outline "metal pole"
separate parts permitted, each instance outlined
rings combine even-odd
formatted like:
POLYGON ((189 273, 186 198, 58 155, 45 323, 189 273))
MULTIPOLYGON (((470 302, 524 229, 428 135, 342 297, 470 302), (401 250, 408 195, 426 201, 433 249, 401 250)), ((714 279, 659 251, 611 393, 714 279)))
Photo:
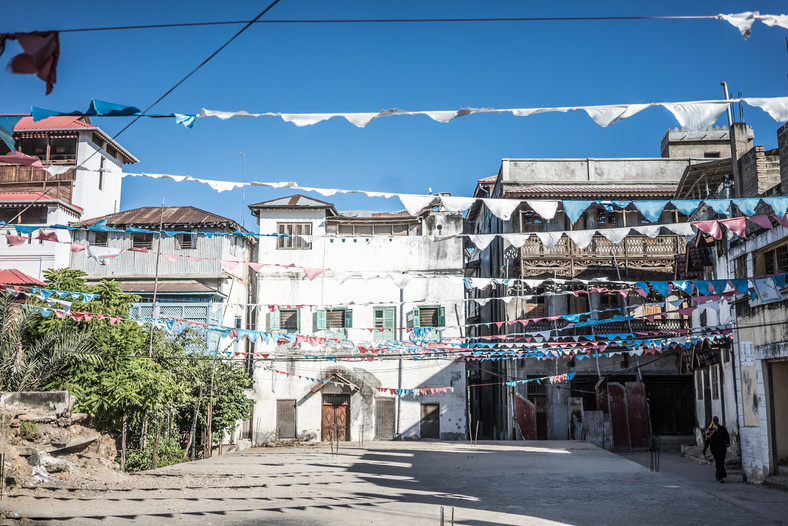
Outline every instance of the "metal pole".
MULTIPOLYGON (((403 353, 399 352, 400 356, 398 360, 398 382, 397 387, 398 391, 397 398, 397 411, 396 434, 398 438, 400 436, 401 414, 401 394, 402 384, 403 364, 401 354, 403 353)), ((398 338, 400 342, 403 340, 404 314, 404 287, 400 286, 400 317, 398 332, 398 338)))
MULTIPOLYGON (((155 314, 157 294, 159 275, 159 267, 161 252, 161 242, 163 223, 163 216, 164 198, 162 198, 162 203, 160 211, 160 217, 159 230, 157 244, 157 251, 155 265, 155 271, 154 286, 152 302, 151 318, 156 318, 155 314)), ((152 347, 153 343, 154 324, 152 321, 150 326, 149 347, 149 358, 153 357, 152 347)))
MULTIPOLYGON (((732 111, 730 105, 730 104, 728 104, 727 109, 727 118, 729 130, 733 123, 732 111)), ((725 100, 729 100, 729 96, 727 84, 725 81, 721 81, 720 83, 724 90, 724 94, 725 100)))

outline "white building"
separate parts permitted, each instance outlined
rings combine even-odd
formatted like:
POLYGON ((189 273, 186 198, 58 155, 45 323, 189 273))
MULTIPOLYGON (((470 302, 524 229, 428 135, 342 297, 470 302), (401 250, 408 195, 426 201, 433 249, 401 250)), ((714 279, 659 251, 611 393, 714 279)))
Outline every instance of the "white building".
MULTIPOLYGON (((89 256, 87 250, 72 254, 70 267, 86 272, 88 282, 94 283, 103 279, 115 279, 124 291, 141 296, 141 302, 132 308, 132 316, 174 318, 191 322, 243 329, 247 328, 248 304, 253 302, 254 274, 246 262, 254 261, 256 238, 252 236, 226 235, 245 230, 233 220, 189 206, 145 207, 74 222, 70 226, 86 229, 73 231, 74 241, 85 245, 124 252, 102 264, 89 256), (105 220, 107 227, 123 232, 88 230, 98 220, 105 220), (157 235, 160 225, 164 231, 191 232, 172 236, 162 235, 160 249, 157 235), (238 262, 230 269, 220 260, 238 262), (153 302, 154 290, 156 295, 155 312, 153 302), (132 227, 138 232, 125 232, 132 227), (156 251, 162 254, 157 260, 156 251)), ((220 339, 217 333, 208 334, 209 349, 244 351, 243 346, 228 336, 220 339)))
POLYGON ((444 339, 463 335, 462 238, 434 240, 430 236, 462 233, 462 219, 459 213, 424 209, 417 218, 406 213, 338 212, 332 204, 297 194, 249 206, 259 221, 260 233, 284 233, 294 237, 260 238, 259 262, 329 270, 310 280, 301 269, 262 267, 258 283, 258 303, 281 306, 258 320, 258 330, 301 335, 295 342, 257 343, 254 395, 254 443, 260 443, 273 438, 305 438, 326 440, 335 432, 340 440, 408 438, 461 439, 466 436, 465 364, 448 356, 404 356, 392 340, 409 340, 418 335, 444 339), (450 388, 439 394, 392 393, 389 389, 424 389, 450 388), (376 354, 359 351, 374 346, 376 354), (357 359, 375 357, 370 361, 357 359))
MULTIPOLYGON (((17 151, 39 157, 43 164, 74 168, 55 176, 39 168, 0 162, 0 220, 17 225, 35 226, 51 224, 65 224, 86 217, 94 217, 116 212, 120 203, 123 164, 139 162, 136 158, 85 117, 73 116, 57 116, 35 122, 29 117, 22 118, 15 127, 13 135, 17 151)), ((30 240, 23 245, 10 246, 5 237, 0 238, 0 268, 15 268, 41 280, 45 269, 68 267, 70 254, 68 245, 34 239, 43 231, 30 232, 30 240)), ((69 232, 65 230, 51 230, 62 243, 71 241, 69 232)), ((2 226, 0 233, 16 235, 17 231, 13 226, 2 226)), ((0 156, 9 153, 8 147, 0 140, 0 156)))

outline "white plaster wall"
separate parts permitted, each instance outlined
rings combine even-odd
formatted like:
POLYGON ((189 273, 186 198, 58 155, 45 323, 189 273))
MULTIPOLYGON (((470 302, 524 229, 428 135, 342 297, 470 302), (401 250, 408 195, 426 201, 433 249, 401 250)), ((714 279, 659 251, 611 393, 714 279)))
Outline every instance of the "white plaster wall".
MULTIPOLYGON (((5 237, 0 237, 0 268, 9 269, 17 269, 32 277, 43 281, 44 270, 64 268, 69 266, 71 252, 69 244, 61 244, 48 241, 41 241, 34 239, 29 243, 14 247, 9 246, 5 237)), ((75 216, 55 206, 50 206, 47 212, 47 224, 66 224, 77 219, 75 216)), ((56 232, 59 241, 66 243, 71 241, 70 232, 66 230, 44 230, 33 232, 33 238, 40 232, 56 232)), ((0 232, 16 235, 15 229, 11 226, 4 226, 0 232)))
MULTIPOLYGON (((396 307, 395 327, 412 327, 412 311, 415 306, 441 305, 445 307, 445 326, 443 337, 461 336, 465 315, 461 240, 457 239, 434 241, 424 236, 375 236, 314 239, 311 250, 276 250, 276 238, 260 238, 259 262, 332 269, 309 281, 301 270, 264 267, 258 275, 258 304, 311 305, 300 310, 300 334, 316 334, 315 309, 333 306, 353 309, 353 327, 347 330, 347 338, 362 345, 373 342, 374 307, 396 307), (410 277, 397 283, 384 273, 408 273, 410 277), (379 276, 346 276, 351 272, 383 273, 379 276), (427 273, 430 277, 417 277, 415 273, 427 273)), ((322 402, 320 392, 309 394, 316 383, 275 373, 274 369, 314 378, 325 378, 338 368, 348 371, 350 376, 363 379, 364 387, 350 398, 350 440, 359 440, 362 427, 365 440, 374 439, 374 399, 393 395, 379 392, 374 387, 411 389, 454 386, 454 393, 417 397, 403 394, 397 419, 401 437, 420 438, 421 403, 440 403, 442 438, 457 439, 465 436, 465 364, 449 359, 402 359, 402 380, 399 384, 399 360, 382 358, 371 362, 298 361, 283 359, 288 356, 332 354, 332 349, 303 343, 296 351, 274 344, 256 343, 256 352, 281 359, 257 363, 255 374, 255 442, 260 443, 276 432, 276 399, 297 399, 297 433, 311 433, 319 439, 322 402)), ((313 235, 325 234, 325 212, 321 210, 262 210, 259 222, 261 234, 276 232, 276 222, 311 222, 313 235)), ((267 312, 259 312, 257 330, 269 330, 267 312)), ((434 221, 443 225, 442 234, 451 233, 452 224, 439 215, 434 221)), ((410 332, 397 330, 395 337, 408 338, 410 332)))
POLYGON ((90 134, 81 134, 77 148, 77 165, 82 165, 83 169, 77 170, 72 198, 72 202, 84 210, 83 214, 84 218, 96 217, 113 213, 119 210, 121 197, 122 165, 115 159, 98 150, 96 146, 90 139, 90 134), (99 190, 99 171, 102 157, 104 160, 104 172, 102 190, 99 190))

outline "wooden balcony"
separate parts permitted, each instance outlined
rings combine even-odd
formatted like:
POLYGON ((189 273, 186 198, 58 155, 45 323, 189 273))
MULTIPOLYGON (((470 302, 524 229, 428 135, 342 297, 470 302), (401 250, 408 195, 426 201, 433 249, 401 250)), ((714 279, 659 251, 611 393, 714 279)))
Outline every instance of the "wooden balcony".
POLYGON ((521 276, 526 277, 548 273, 563 277, 572 277, 590 267, 613 267, 613 255, 621 269, 637 269, 668 272, 672 273, 675 255, 684 252, 685 243, 682 236, 672 235, 659 236, 653 239, 646 236, 628 236, 619 243, 613 243, 603 236, 596 235, 585 249, 578 248, 575 243, 565 236, 560 239, 553 248, 548 249, 537 239, 533 237, 529 238, 520 250, 521 276))

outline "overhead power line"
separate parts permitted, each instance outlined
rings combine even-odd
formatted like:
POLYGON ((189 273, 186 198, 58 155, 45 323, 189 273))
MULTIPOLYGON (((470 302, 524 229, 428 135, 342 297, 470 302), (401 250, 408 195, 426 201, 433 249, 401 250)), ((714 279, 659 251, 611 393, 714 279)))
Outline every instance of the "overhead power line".
POLYGON ((463 23, 486 22, 540 22, 563 21, 617 21, 640 20, 684 20, 717 19, 716 15, 655 16, 608 16, 586 17, 507 17, 485 18, 403 18, 381 19, 290 19, 258 20, 265 12, 251 21, 222 21, 158 24, 146 24, 136 25, 62 29, 51 31, 58 31, 62 33, 148 29, 193 27, 246 24, 248 26, 254 24, 320 24, 395 23, 463 23))

